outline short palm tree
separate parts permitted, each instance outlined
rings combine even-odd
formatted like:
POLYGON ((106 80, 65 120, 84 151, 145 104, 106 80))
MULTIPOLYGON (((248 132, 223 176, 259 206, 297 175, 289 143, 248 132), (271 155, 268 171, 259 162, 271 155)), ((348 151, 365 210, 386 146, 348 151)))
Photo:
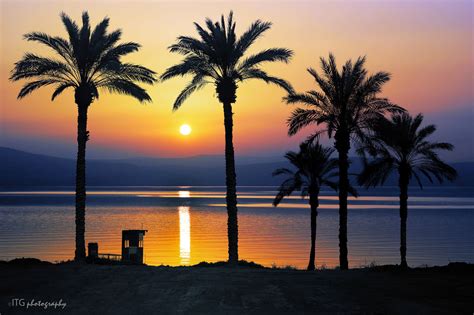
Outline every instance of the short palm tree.
POLYGON ((398 183, 400 191, 400 244, 401 266, 407 268, 406 251, 406 230, 408 207, 407 203, 408 197, 408 184, 413 177, 422 189, 421 176, 425 176, 431 183, 435 177, 441 184, 445 178, 451 181, 455 179, 457 175, 456 170, 442 161, 437 154, 436 150, 453 150, 453 146, 449 143, 437 142, 430 142, 427 138, 436 131, 436 126, 430 125, 420 128, 424 117, 420 114, 413 118, 408 113, 396 114, 390 119, 383 119, 374 125, 372 133, 359 148, 358 152, 364 156, 364 169, 358 177, 358 183, 367 187, 382 185, 393 171, 398 174, 398 183), (367 154, 374 158, 370 161, 366 160, 367 154))
POLYGON ((121 57, 138 50, 140 46, 136 43, 130 42, 119 44, 122 31, 118 30, 107 33, 109 18, 104 19, 91 31, 88 12, 83 12, 82 17, 82 24, 81 28, 65 14, 60 15, 68 34, 68 40, 43 33, 35 32, 24 35, 26 40, 38 42, 47 46, 53 50, 56 58, 52 57, 44 57, 29 53, 16 63, 11 75, 11 80, 31 79, 19 92, 18 98, 22 98, 39 88, 52 85, 55 89, 52 95, 52 101, 66 89, 73 88, 78 111, 77 132, 77 141, 78 145, 76 175, 76 239, 75 260, 81 260, 85 258, 85 226, 86 178, 85 165, 86 143, 90 137, 87 128, 87 118, 88 108, 94 100, 99 97, 99 88, 104 88, 111 92, 129 95, 142 102, 151 101, 150 97, 143 88, 139 86, 134 82, 142 82, 151 84, 155 82, 154 72, 142 66, 121 61, 121 57))
POLYGON ((315 69, 309 68, 308 71, 315 80, 321 91, 312 90, 302 94, 289 94, 285 99, 288 104, 302 103, 306 108, 296 108, 288 119, 289 135, 293 135, 306 126, 312 124, 324 124, 326 129, 315 134, 326 132, 330 138, 334 136, 335 142, 334 146, 338 152, 339 170, 339 233, 340 269, 348 269, 347 230, 347 198, 350 185, 348 173, 350 163, 348 156, 352 139, 363 138, 365 130, 369 128, 374 120, 379 118, 388 112, 399 112, 403 109, 392 104, 387 99, 378 97, 383 85, 389 80, 390 76, 387 72, 378 72, 369 76, 365 67, 365 57, 359 57, 354 65, 350 60, 346 62, 341 71, 338 71, 334 55, 330 54, 328 60, 321 58, 322 74, 318 74, 315 69))
POLYGON ((271 23, 258 20, 251 25, 249 29, 238 39, 235 33, 235 24, 231 11, 226 22, 223 15, 219 23, 206 19, 207 30, 195 23, 199 38, 180 36, 175 44, 169 46, 170 52, 176 52, 184 56, 182 62, 169 68, 162 74, 161 79, 165 80, 179 76, 189 75, 193 77, 191 81, 181 92, 174 103, 173 109, 177 110, 187 98, 195 91, 200 89, 209 83, 214 84, 218 100, 222 103, 224 114, 225 139, 226 179, 227 192, 226 198, 228 217, 228 244, 229 264, 236 265, 238 261, 238 231, 236 185, 236 179, 233 140, 233 119, 232 104, 236 102, 236 91, 239 83, 251 79, 257 79, 277 85, 289 92, 293 91, 291 85, 283 79, 271 76, 260 68, 263 63, 279 61, 288 62, 292 55, 292 51, 282 48, 275 48, 267 49, 246 58, 244 56, 250 46, 266 31, 271 27, 271 23))
POLYGON ((279 187, 278 192, 273 202, 273 206, 278 206, 285 196, 289 196, 295 191, 300 191, 303 198, 309 196, 309 202, 311 210, 311 245, 309 262, 307 270, 315 270, 315 255, 316 237, 317 219, 319 203, 319 194, 321 187, 325 185, 337 191, 337 185, 336 181, 338 164, 337 160, 331 157, 334 151, 332 148, 325 148, 317 142, 303 142, 300 146, 299 152, 289 151, 286 153, 285 157, 295 169, 281 168, 276 170, 272 176, 286 175, 286 178, 279 187))

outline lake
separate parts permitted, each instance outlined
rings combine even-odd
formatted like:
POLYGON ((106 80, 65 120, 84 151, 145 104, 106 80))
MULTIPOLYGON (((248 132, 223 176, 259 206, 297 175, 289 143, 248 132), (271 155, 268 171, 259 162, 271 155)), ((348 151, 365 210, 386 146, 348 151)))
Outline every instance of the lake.
MULTIPOLYGON (((227 216, 225 206, 225 187, 89 187, 86 216, 86 242, 99 242, 99 253, 121 254, 121 229, 148 229, 144 242, 145 263, 152 265, 190 265, 205 261, 213 262, 227 259, 227 216)), ((73 187, 37 187, 0 190, 0 261, 21 257, 35 257, 43 260, 60 261, 74 258, 74 196, 73 187)), ((427 187, 421 190, 414 187, 410 189, 407 242, 409 266, 440 265, 455 261, 474 262, 474 187, 427 187)), ((292 266, 305 269, 309 256, 310 226, 310 211, 307 202, 296 195, 286 199, 277 209, 271 205, 277 187, 238 187, 239 217, 239 258, 270 266, 292 266)), ((399 264, 399 231, 398 190, 395 186, 369 190, 359 188, 361 197, 349 199, 348 232, 349 261, 351 268, 371 264, 399 264)), ((334 267, 338 265, 338 203, 336 193, 322 189, 317 227, 316 262, 318 267, 334 267)))

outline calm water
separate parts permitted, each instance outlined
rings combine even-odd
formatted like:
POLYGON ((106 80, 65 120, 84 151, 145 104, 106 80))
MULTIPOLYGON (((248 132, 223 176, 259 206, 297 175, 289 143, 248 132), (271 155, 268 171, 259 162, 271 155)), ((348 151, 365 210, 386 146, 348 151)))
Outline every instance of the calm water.
MULTIPOLYGON (((145 263, 152 265, 186 265, 200 262, 225 260, 227 256, 225 189, 218 187, 90 187, 88 197, 86 232, 86 242, 99 242, 99 252, 120 254, 121 229, 148 229, 145 239, 145 263)), ((18 257, 36 257, 44 260, 57 261, 72 259, 74 252, 74 196, 71 187, 46 187, 31 189, 0 191, 0 260, 11 259, 18 257)), ((474 188, 439 187, 412 190, 409 201, 408 234, 408 261, 411 266, 447 264, 452 261, 474 261, 474 188)), ((289 198, 277 208, 270 206, 275 192, 275 187, 239 187, 239 252, 241 258, 266 265, 306 267, 308 258, 310 233, 309 212, 307 202, 296 196, 289 198)), ((378 264, 399 263, 399 223, 397 189, 393 187, 379 189, 366 191, 361 189, 362 196, 349 202, 348 236, 349 240, 349 260, 351 266, 365 265, 374 262, 378 264)), ((322 191, 320 213, 318 218, 316 260, 318 266, 335 267, 338 263, 338 208, 336 195, 329 191, 322 191)))

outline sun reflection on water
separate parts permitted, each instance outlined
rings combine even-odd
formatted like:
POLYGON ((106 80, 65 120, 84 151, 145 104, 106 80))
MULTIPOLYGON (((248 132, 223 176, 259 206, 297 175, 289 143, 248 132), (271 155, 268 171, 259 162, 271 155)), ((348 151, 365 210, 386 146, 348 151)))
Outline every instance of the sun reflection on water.
POLYGON ((185 206, 181 206, 178 208, 179 212, 179 219, 180 241, 180 257, 182 265, 187 265, 190 263, 191 249, 191 243, 190 216, 189 207, 185 206))
POLYGON ((179 198, 190 198, 190 191, 178 191, 179 198))

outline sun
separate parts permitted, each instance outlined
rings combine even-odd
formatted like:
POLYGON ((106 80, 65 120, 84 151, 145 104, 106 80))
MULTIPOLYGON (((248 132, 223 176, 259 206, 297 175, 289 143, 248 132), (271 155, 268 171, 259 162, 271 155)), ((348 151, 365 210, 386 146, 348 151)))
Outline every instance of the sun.
POLYGON ((186 136, 190 134, 192 130, 190 126, 188 124, 184 124, 182 125, 181 125, 179 130, 182 135, 186 136))

